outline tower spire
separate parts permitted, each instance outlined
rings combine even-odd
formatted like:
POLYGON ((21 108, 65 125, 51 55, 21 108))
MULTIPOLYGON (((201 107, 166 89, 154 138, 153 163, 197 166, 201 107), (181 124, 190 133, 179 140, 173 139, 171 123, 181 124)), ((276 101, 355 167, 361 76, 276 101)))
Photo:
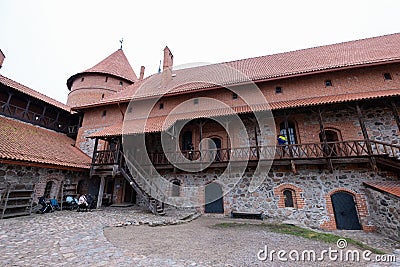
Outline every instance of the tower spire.
POLYGON ((121 43, 120 50, 122 50, 123 44, 123 37, 120 41, 119 39, 120 45, 121 43))

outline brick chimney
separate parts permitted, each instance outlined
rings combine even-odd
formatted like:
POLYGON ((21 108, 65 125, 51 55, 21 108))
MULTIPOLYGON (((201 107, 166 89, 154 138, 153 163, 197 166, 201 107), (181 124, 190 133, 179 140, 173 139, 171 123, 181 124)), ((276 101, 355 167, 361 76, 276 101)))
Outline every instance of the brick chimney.
POLYGON ((143 66, 141 66, 139 80, 143 80, 145 69, 145 67, 143 66))
POLYGON ((5 58, 5 56, 3 52, 2 52, 0 48, 0 69, 2 66, 3 62, 5 58))
POLYGON ((162 76, 162 80, 161 84, 164 88, 172 79, 172 75, 173 61, 173 55, 169 48, 166 46, 164 49, 163 67, 162 76))

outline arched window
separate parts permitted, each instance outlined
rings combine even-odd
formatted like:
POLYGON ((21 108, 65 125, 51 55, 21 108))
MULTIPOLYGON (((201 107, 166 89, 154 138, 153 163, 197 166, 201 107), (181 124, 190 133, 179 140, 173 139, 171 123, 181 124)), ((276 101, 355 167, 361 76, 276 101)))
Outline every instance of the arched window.
POLYGON ((179 180, 174 180, 172 183, 172 197, 179 197, 180 195, 180 186, 181 184, 179 180))
POLYGON ((280 125, 280 134, 286 136, 288 140, 287 139, 288 144, 295 144, 297 143, 297 139, 296 134, 295 125, 293 122, 289 121, 288 123, 288 127, 286 130, 285 123, 286 122, 282 122, 280 125))
POLYGON ((293 197, 293 191, 289 189, 285 189, 283 192, 284 198, 284 203, 285 207, 295 207, 295 201, 293 197))
POLYGON ((45 198, 50 198, 51 191, 53 186, 53 181, 48 181, 46 184, 44 195, 45 198))

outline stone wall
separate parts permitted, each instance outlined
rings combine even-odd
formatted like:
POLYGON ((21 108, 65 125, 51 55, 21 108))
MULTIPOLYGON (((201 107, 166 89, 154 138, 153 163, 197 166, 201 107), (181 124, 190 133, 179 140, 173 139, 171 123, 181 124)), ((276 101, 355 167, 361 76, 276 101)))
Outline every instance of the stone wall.
MULTIPOLYGON (((265 180, 254 192, 249 192, 248 188, 254 173, 247 171, 236 183, 226 184, 223 188, 225 193, 224 200, 224 214, 229 216, 232 211, 261 212, 268 218, 280 220, 296 220, 312 227, 330 229, 337 229, 330 196, 337 191, 344 191, 353 195, 361 224, 364 230, 372 230, 379 221, 375 220, 370 214, 376 211, 371 209, 370 204, 367 200, 366 188, 363 184, 364 181, 376 181, 397 180, 396 176, 389 172, 371 172, 368 166, 362 167, 348 166, 336 166, 333 173, 308 166, 308 168, 298 167, 298 174, 294 174, 290 171, 283 168, 273 167, 269 173, 263 173, 257 178, 265 180), (282 207, 282 191, 285 187, 294 190, 296 204, 294 208, 288 208, 282 207)), ((178 174, 162 174, 169 182, 177 178, 183 186, 203 186, 217 179, 221 170, 215 170, 204 173, 190 174, 186 173, 178 174)), ((181 191, 181 198, 191 199, 198 197, 200 203, 204 198, 204 193, 196 196, 191 195, 190 191, 181 191)), ((204 211, 204 206, 199 208, 204 211)))
POLYGON ((400 198, 393 195, 375 190, 371 188, 366 188, 366 194, 368 197, 368 203, 372 212, 371 213, 371 217, 375 224, 378 232, 380 232, 397 240, 400 241, 400 198))
POLYGON ((20 165, 0 164, 0 184, 5 184, 9 183, 16 184, 35 184, 35 201, 37 201, 37 198, 43 195, 45 190, 46 184, 49 181, 53 181, 53 185, 50 194, 51 197, 59 197, 61 193, 61 185, 63 180, 67 183, 73 183, 78 184, 79 180, 87 179, 89 175, 88 172, 80 172, 68 170, 64 170, 48 168, 25 166, 20 165))

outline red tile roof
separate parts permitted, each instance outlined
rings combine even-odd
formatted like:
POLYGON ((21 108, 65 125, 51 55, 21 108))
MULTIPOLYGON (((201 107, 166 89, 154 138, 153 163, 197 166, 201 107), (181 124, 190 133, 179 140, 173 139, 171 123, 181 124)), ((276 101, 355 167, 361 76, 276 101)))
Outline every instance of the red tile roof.
POLYGON ((400 197, 400 181, 380 181, 376 182, 365 182, 363 183, 373 188, 386 192, 395 196, 400 197))
POLYGON ((72 111, 70 107, 58 101, 38 92, 28 87, 10 79, 4 76, 0 75, 0 83, 4 85, 12 88, 22 93, 30 96, 45 102, 54 106, 61 109, 65 110, 69 112, 72 111))
POLYGON ((400 90, 383 90, 381 91, 343 94, 331 96, 317 97, 312 97, 301 99, 271 102, 267 104, 263 104, 253 105, 251 109, 249 106, 236 106, 229 108, 211 108, 206 103, 203 108, 195 111, 185 111, 168 116, 151 116, 147 119, 136 119, 124 124, 121 122, 115 124, 90 135, 91 138, 98 137, 120 136, 123 132, 126 134, 131 134, 147 132, 159 132, 167 129, 179 120, 189 120, 199 118, 207 118, 230 115, 231 114, 240 114, 266 110, 277 110, 289 108, 297 108, 311 106, 349 102, 358 100, 375 99, 394 96, 400 96, 400 90))
POLYGON ((312 73, 339 69, 350 67, 365 66, 371 64, 378 64, 394 62, 400 62, 400 33, 389 35, 365 39, 318 47, 271 55, 197 67, 178 70, 173 70, 174 76, 164 89, 161 85, 161 74, 157 74, 152 76, 140 83, 136 83, 113 95, 98 102, 90 104, 81 108, 110 104, 111 103, 129 101, 133 98, 141 98, 161 95, 176 94, 196 90, 223 86, 244 83, 250 81, 262 81, 312 73))
POLYGON ((123 78, 129 81, 134 82, 138 79, 127 59, 123 51, 124 50, 119 49, 103 60, 94 66, 82 72, 76 74, 72 76, 67 80, 67 85, 70 90, 74 79, 81 74, 88 73, 95 73, 108 74, 123 78))
POLYGON ((90 168, 91 159, 77 148, 73 146, 75 141, 63 134, 59 133, 36 126, 16 120, 0 116, 0 159, 4 159, 31 162, 85 169, 90 168))

